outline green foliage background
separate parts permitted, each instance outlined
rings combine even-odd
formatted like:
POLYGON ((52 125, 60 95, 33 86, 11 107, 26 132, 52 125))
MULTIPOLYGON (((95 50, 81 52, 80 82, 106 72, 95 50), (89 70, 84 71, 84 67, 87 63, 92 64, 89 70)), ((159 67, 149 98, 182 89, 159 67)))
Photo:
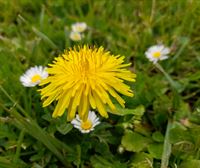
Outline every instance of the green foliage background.
POLYGON ((200 0, 90 0, 75 0, 71 1, 63 0, 34 0, 0 0, 0 125, 0 168, 41 168, 45 167, 52 168, 73 167, 88 168, 92 167, 97 168, 147 168, 158 167, 183 168, 200 167, 200 85, 200 18, 200 0), (36 65, 47 65, 66 48, 83 44, 103 46, 114 54, 126 55, 126 62, 132 62, 130 69, 137 74, 137 80, 132 87, 136 96, 132 98, 123 97, 126 101, 126 109, 118 108, 117 115, 109 113, 109 119, 101 119, 101 123, 91 134, 83 135, 77 130, 73 129, 71 124, 66 122, 66 116, 55 119, 50 118, 55 105, 43 109, 37 88, 24 88, 19 81, 19 77, 30 67, 36 65), (147 48, 158 43, 162 43, 171 48, 170 59, 160 62, 161 66, 156 66, 147 60, 144 54, 147 48), (69 39, 72 24, 79 21, 86 22, 89 28, 85 34, 85 38, 80 42, 74 42, 69 39))

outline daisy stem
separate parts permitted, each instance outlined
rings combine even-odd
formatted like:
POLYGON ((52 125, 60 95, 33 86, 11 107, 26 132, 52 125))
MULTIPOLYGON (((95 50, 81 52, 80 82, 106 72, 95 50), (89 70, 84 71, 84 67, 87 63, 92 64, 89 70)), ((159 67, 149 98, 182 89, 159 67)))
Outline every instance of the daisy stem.
POLYGON ((168 81, 171 86, 178 92, 180 92, 181 87, 179 83, 175 82, 170 76, 163 68, 159 63, 156 63, 155 65, 164 75, 168 81))
POLYGON ((161 168, 167 168, 169 163, 169 160, 171 152, 171 144, 169 140, 169 135, 172 124, 171 120, 169 118, 166 131, 164 143, 162 156, 161 163, 161 168))

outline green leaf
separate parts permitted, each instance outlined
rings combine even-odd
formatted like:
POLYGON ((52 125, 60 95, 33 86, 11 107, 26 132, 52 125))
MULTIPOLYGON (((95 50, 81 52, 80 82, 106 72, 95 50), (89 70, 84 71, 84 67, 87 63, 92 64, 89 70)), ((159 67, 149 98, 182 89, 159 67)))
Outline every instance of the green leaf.
POLYGON ((101 154, 105 156, 105 158, 111 158, 112 157, 112 153, 110 152, 109 145, 107 143, 99 142, 100 143, 96 143, 95 148, 95 150, 96 152, 101 154))
POLYGON ((148 147, 148 150, 152 157, 156 159, 161 159, 163 150, 163 144, 161 143, 152 143, 154 144, 150 144, 148 147))
POLYGON ((130 167, 133 168, 152 168, 153 166, 152 167, 153 162, 153 158, 148 154, 143 152, 139 153, 135 153, 132 158, 131 160, 130 167))
POLYGON ((32 168, 42 168, 42 166, 36 163, 33 163, 33 164, 32 168))
POLYGON ((200 160, 189 160, 185 161, 181 164, 179 168, 200 168, 200 160))
POLYGON ((169 138, 170 142, 173 144, 177 143, 181 141, 191 141, 192 139, 190 132, 184 127, 179 123, 174 123, 173 126, 170 131, 169 138))
POLYGON ((127 151, 138 152, 142 151, 152 140, 139 134, 135 132, 130 131, 126 131, 124 136, 122 138, 122 142, 121 142, 123 146, 124 146, 127 151))
POLYGON ((30 159, 31 162, 37 161, 42 159, 40 158, 43 158, 44 155, 44 151, 43 150, 41 151, 40 152, 36 154, 31 156, 30 159))
POLYGON ((122 108, 122 107, 118 105, 114 105, 116 106, 116 110, 114 111, 113 111, 108 108, 108 112, 112 113, 113 114, 122 116, 126 115, 130 115, 130 114, 134 115, 141 116, 144 114, 145 110, 144 106, 142 105, 140 105, 134 109, 122 108))
POLYGON ((101 156, 95 155, 91 157, 91 159, 92 167, 97 168, 105 168, 103 167, 108 168, 127 168, 127 165, 124 163, 119 162, 121 161, 115 160, 108 160, 101 156))
POLYGON ((75 158, 74 163, 78 168, 80 166, 81 162, 81 153, 82 155, 81 150, 81 146, 80 145, 76 145, 76 151, 77 155, 76 153, 76 160, 75 158))
POLYGON ((157 142, 164 142, 164 136, 158 131, 157 131, 153 133, 152 136, 153 140, 157 142))
POLYGON ((57 130, 62 134, 65 135, 72 130, 73 127, 72 124, 68 123, 63 123, 62 125, 56 126, 57 130))
POLYGON ((178 92, 180 92, 184 89, 182 85, 178 82, 173 80, 169 74, 164 70, 160 64, 156 63, 155 65, 164 75, 168 81, 171 86, 178 92))
POLYGON ((179 103, 179 107, 175 114, 175 115, 176 120, 180 120, 181 119, 186 118, 191 115, 189 114, 191 113, 190 110, 190 108, 189 104, 182 101, 179 103))
POLYGON ((34 27, 32 27, 32 29, 35 34, 46 42, 48 43, 46 44, 48 44, 54 49, 58 49, 57 45, 46 35, 34 27))
POLYGON ((47 121, 50 122, 53 120, 52 117, 53 116, 49 113, 47 113, 43 115, 42 114, 42 118, 47 121))
POLYGON ((0 167, 3 168, 26 168, 27 167, 26 163, 25 163, 20 160, 19 161, 19 162, 15 164, 16 163, 12 163, 10 159, 8 159, 8 156, 4 157, 0 156, 0 167))

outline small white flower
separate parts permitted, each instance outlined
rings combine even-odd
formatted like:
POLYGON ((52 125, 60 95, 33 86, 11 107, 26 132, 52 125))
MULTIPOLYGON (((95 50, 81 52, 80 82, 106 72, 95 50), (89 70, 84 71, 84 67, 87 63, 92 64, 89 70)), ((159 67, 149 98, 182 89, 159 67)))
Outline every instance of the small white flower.
POLYGON ((78 114, 77 116, 76 114, 76 118, 71 121, 71 122, 75 128, 79 129, 81 132, 82 133, 90 133, 88 132, 93 131, 95 126, 99 124, 100 124, 99 118, 96 116, 95 112, 91 111, 89 111, 88 115, 88 119, 85 121, 81 120, 78 114))
POLYGON ((48 73, 45 69, 45 67, 41 66, 36 66, 32 67, 25 72, 20 78, 20 80, 23 86, 24 85, 26 87, 33 87, 37 85, 41 82, 41 80, 46 78, 48 77, 48 73))
POLYGON ((87 24, 84 22, 78 22, 73 24, 72 23, 72 27, 71 25, 73 31, 76 32, 82 33, 83 32, 87 29, 87 24))
POLYGON ((70 31, 70 39, 74 41, 80 41, 83 37, 83 35, 81 33, 72 31, 71 33, 70 31))
POLYGON ((155 64, 156 63, 158 62, 156 61, 167 59, 168 57, 169 52, 170 54, 170 50, 169 48, 164 46, 165 45, 155 45, 153 46, 152 46, 149 48, 148 49, 145 53, 146 57, 152 62, 155 64))

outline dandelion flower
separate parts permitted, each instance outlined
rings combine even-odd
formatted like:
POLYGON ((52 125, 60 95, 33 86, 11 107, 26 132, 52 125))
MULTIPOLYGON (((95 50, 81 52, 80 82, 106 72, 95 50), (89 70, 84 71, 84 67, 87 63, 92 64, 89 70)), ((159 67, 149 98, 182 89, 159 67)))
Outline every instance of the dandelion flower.
POLYGON ((72 24, 72 28, 73 32, 77 32, 81 33, 85 31, 87 28, 87 24, 84 22, 78 22, 74 24, 72 24))
POLYGON ((81 33, 72 31, 72 33, 71 31, 69 36, 71 40, 76 41, 80 41, 83 37, 83 35, 81 33))
POLYGON ((106 110, 106 105, 108 105, 113 112, 115 110, 115 106, 110 98, 113 97, 123 108, 125 103, 118 93, 128 96, 133 96, 133 93, 129 86, 124 83, 124 80, 134 82, 136 75, 125 68, 131 64, 123 64, 125 56, 115 56, 110 54, 110 52, 106 52, 103 47, 98 48, 92 47, 91 48, 85 45, 85 46, 72 49, 65 51, 61 56, 57 57, 47 70, 49 74, 48 78, 42 81, 40 85, 45 85, 45 87, 40 90, 43 102, 43 107, 45 107, 52 103, 55 99, 58 102, 52 116, 57 117, 62 116, 67 108, 67 117, 70 122, 75 116, 77 111, 81 119, 86 120, 88 116, 88 111, 91 109, 97 109, 101 116, 108 118, 106 110))
POLYGON ((71 121, 71 122, 74 126, 76 128, 80 130, 82 134, 83 133, 88 133, 94 130, 94 127, 98 125, 99 124, 100 124, 99 118, 96 115, 93 111, 89 111, 87 120, 83 121, 85 120, 80 119, 79 115, 76 115, 76 118, 71 121))
POLYGON ((149 48, 148 49, 145 53, 146 56, 149 60, 155 64, 156 63, 158 62, 156 61, 167 59, 168 57, 169 52, 170 54, 170 49, 166 47, 163 45, 156 45, 152 46, 149 48))
POLYGON ((45 69, 47 68, 40 66, 36 66, 32 67, 25 72, 20 78, 20 80, 23 86, 24 85, 26 87, 33 87, 37 85, 42 81, 40 80, 46 79, 48 77, 48 73, 45 69))

